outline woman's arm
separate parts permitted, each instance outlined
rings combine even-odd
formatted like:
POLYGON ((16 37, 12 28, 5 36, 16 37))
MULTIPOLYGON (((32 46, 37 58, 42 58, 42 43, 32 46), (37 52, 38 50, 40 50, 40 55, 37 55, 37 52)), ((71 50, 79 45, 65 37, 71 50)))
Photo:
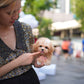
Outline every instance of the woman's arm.
POLYGON ((19 65, 18 61, 20 60, 16 59, 6 64, 1 67, 0 68, 0 77, 4 75, 9 72, 15 68, 19 66, 19 65))
POLYGON ((25 53, 21 55, 17 58, 6 64, 1 67, 0 68, 0 77, 6 74, 12 70, 20 66, 29 65, 31 64, 36 57, 38 55, 39 55, 40 52, 36 52, 34 53, 25 53))

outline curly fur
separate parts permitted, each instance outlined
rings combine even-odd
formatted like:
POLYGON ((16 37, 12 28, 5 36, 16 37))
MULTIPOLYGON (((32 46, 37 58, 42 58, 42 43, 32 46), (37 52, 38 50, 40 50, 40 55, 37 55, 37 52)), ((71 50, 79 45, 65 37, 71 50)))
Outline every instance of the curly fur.
POLYGON ((41 51, 40 52, 42 53, 40 54, 44 56, 47 57, 48 61, 47 59, 47 64, 49 64, 54 50, 52 43, 50 40, 50 39, 43 37, 40 38, 36 41, 37 42, 33 44, 33 52, 41 51))

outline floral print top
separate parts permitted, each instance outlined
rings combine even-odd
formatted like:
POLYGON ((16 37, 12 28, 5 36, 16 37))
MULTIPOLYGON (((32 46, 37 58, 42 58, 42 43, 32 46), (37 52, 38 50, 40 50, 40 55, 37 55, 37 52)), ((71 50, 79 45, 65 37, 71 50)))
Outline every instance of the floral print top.
MULTIPOLYGON (((30 26, 23 23, 20 23, 20 22, 16 20, 14 24, 14 27, 16 35, 16 49, 14 50, 10 49, 0 38, 0 67, 6 64, 16 58, 22 54, 26 52, 32 52, 32 45, 34 41, 32 33, 32 30, 30 26)), ((0 76, 0 80, 6 79, 21 75, 22 74, 25 72, 27 72, 31 67, 31 65, 27 65, 25 66, 21 66, 14 69, 8 73, 1 77, 0 76)))

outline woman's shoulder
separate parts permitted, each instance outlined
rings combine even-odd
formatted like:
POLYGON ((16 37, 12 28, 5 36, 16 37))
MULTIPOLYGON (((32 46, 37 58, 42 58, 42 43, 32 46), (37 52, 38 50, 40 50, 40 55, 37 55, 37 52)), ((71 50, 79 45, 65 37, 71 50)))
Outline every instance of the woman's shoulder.
POLYGON ((30 28, 31 30, 31 26, 30 25, 23 22, 20 22, 21 26, 24 28, 30 28))
POLYGON ((20 28, 20 26, 24 29, 31 29, 31 26, 30 25, 23 22, 19 22, 17 19, 14 24, 15 26, 19 26, 20 28))

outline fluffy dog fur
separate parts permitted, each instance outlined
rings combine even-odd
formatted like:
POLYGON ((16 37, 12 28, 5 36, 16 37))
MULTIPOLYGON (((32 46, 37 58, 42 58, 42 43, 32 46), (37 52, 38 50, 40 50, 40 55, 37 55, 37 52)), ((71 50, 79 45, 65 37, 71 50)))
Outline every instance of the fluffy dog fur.
MULTIPOLYGON (((43 37, 39 38, 36 42, 36 43, 33 44, 33 52, 35 52, 40 51, 41 53, 41 55, 45 56, 47 59, 45 65, 49 65, 51 61, 51 59, 54 49, 51 41, 50 40, 50 39, 43 37)), ((39 61, 38 59, 37 64, 40 65, 40 60, 39 61)), ((42 59, 41 58, 41 60, 42 60, 42 59)))

